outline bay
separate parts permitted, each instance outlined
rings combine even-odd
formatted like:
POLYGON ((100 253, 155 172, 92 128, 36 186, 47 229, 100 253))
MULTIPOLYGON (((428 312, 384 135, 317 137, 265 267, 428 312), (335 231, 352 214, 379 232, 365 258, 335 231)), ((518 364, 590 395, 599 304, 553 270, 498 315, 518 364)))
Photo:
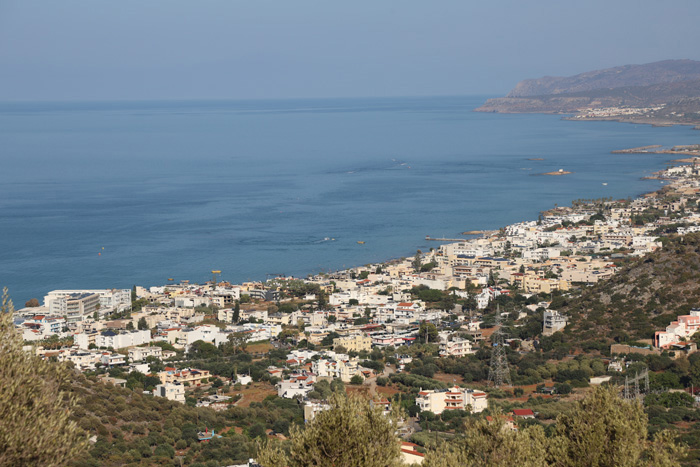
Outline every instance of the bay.
POLYGON ((581 198, 636 196, 657 189, 660 182, 640 179, 665 167, 671 156, 611 154, 611 150, 654 144, 698 144, 698 134, 688 127, 663 128, 608 122, 571 122, 552 115, 503 115, 472 112, 489 96, 458 96, 454 97, 228 101, 52 103, 0 103, 0 286, 7 286, 18 306, 53 289, 147 286, 165 284, 168 278, 207 281, 213 269, 222 271, 221 278, 235 282, 265 279, 269 273, 299 276, 406 256, 438 245, 424 240, 425 235, 451 238, 466 230, 498 228, 512 222, 535 219, 540 211, 581 198), (573 174, 556 178, 537 175, 562 168, 573 174))

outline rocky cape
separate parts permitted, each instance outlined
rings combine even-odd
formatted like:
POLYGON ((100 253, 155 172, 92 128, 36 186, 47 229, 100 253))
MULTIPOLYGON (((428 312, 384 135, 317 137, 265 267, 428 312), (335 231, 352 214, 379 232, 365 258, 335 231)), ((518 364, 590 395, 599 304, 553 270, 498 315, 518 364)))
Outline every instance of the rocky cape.
POLYGON ((689 60, 668 60, 644 65, 630 65, 589 72, 569 77, 546 77, 521 81, 506 97, 490 99, 475 111, 483 112, 514 113, 554 113, 571 114, 573 119, 612 120, 662 125, 675 124, 700 125, 700 62, 689 60))

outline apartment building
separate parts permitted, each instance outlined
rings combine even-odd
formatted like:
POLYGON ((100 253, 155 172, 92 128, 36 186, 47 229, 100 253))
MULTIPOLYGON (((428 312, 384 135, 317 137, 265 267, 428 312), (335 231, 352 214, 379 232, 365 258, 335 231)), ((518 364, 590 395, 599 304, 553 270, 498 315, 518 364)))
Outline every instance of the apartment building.
POLYGON ((87 318, 93 316, 100 308, 100 297, 97 293, 85 292, 68 293, 73 291, 53 291, 44 298, 45 304, 49 309, 50 314, 54 315, 65 316, 68 323, 75 323, 83 321, 87 318))
POLYGON ((153 391, 154 396, 166 398, 170 400, 179 402, 185 404, 185 390, 183 385, 179 383, 165 383, 156 386, 153 391))
POLYGON ((685 340, 695 334, 700 328, 700 308, 692 308, 689 315, 678 316, 677 320, 672 322, 667 326, 665 331, 657 331, 654 336, 654 345, 659 348, 668 348, 685 340))
POLYGON ((129 359, 131 362, 135 362, 144 360, 148 357, 155 357, 161 360, 162 356, 162 347, 152 346, 154 347, 136 347, 129 349, 128 354, 129 359))
POLYGON ((210 374, 208 370, 190 369, 185 369, 179 370, 172 367, 167 367, 161 372, 157 374, 163 384, 170 383, 188 383, 194 386, 199 386, 202 380, 210 378, 210 374))
POLYGON ((333 344, 334 348, 338 346, 344 347, 348 352, 353 351, 357 352, 366 351, 371 351, 372 342, 372 338, 368 336, 361 334, 355 334, 351 335, 340 337, 333 339, 333 344))
POLYGON ((552 310, 553 311, 545 311, 543 318, 543 336, 550 336, 556 332, 564 329, 568 321, 568 317, 560 314, 556 311, 552 310))
POLYGON ((469 389, 461 388, 456 385, 451 388, 442 390, 421 390, 416 399, 416 403, 422 411, 429 411, 435 414, 440 414, 446 410, 468 410, 475 414, 484 411, 488 406, 488 398, 486 393, 469 389))
MULTIPOLYGON (((48 293, 44 298, 44 305, 53 313, 65 315, 68 305, 66 301, 68 297, 87 295, 98 295, 99 313, 103 315, 109 312, 118 311, 131 307, 131 290, 127 289, 96 289, 94 290, 55 290, 48 293)), ((94 313, 94 311, 88 314, 94 313)))
POLYGON ((109 330, 95 336, 95 346, 102 348, 110 348, 117 349, 146 344, 151 342, 151 335, 149 330, 136 330, 119 334, 118 334, 113 331, 109 330))
POLYGON ((453 336, 452 340, 445 339, 440 342, 439 353, 440 357, 446 357, 453 356, 460 357, 475 353, 477 351, 473 349, 471 341, 453 336))

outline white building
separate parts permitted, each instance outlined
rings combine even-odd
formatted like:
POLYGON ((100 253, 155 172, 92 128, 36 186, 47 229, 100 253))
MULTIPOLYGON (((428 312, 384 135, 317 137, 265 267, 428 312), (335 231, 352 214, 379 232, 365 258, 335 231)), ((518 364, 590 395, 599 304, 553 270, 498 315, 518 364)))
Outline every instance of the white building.
POLYGON ((415 402, 422 411, 429 411, 435 414, 440 414, 446 410, 467 410, 473 413, 480 413, 488 407, 488 398, 486 393, 469 389, 460 388, 456 385, 451 388, 442 390, 421 390, 415 402))
POLYGON ((313 402, 307 401, 304 405, 304 419, 305 423, 307 423, 315 418, 317 414, 323 411, 328 410, 332 407, 327 403, 317 402, 313 402))
POLYGON ((279 397, 291 399, 297 397, 305 398, 313 389, 313 383, 310 381, 285 380, 277 383, 277 392, 279 397))
POLYGON ((361 375, 357 359, 349 359, 346 355, 345 358, 338 358, 331 360, 322 358, 312 363, 312 372, 319 377, 339 378, 344 382, 350 382, 351 378, 356 375, 361 375))
POLYGON ((20 326, 22 330, 24 340, 29 341, 40 340, 55 335, 62 335, 64 327, 66 326, 66 318, 59 316, 55 316, 37 315, 22 322, 20 326))
POLYGON ((552 334, 565 328, 568 320, 568 317, 560 314, 556 311, 552 310, 553 311, 545 311, 543 319, 543 336, 551 336, 552 334))
POLYGON ((222 332, 217 326, 211 325, 202 325, 189 329, 183 329, 180 333, 178 343, 183 345, 188 348, 196 341, 200 341, 211 343, 217 346, 228 341, 228 333, 222 332))
POLYGON ((185 393, 184 386, 179 383, 166 383, 164 384, 160 384, 155 387, 153 391, 154 396, 167 398, 167 399, 179 402, 185 404, 185 393))
POLYGON ((249 334, 248 342, 254 342, 264 340, 269 340, 278 336, 282 331, 282 327, 277 324, 247 323, 246 323, 241 326, 243 331, 249 334))
POLYGON ((95 345, 100 348, 109 348, 118 349, 146 344, 151 342, 151 335, 149 330, 136 330, 117 334, 112 330, 101 333, 95 337, 95 345))
POLYGON ((162 356, 162 348, 157 346, 151 347, 135 347, 128 350, 128 356, 130 361, 135 362, 144 360, 148 357, 155 357, 161 360, 162 356))
POLYGON ((95 290, 55 290, 48 293, 44 298, 44 305, 59 314, 64 314, 67 310, 66 298, 73 295, 94 294, 98 295, 99 305, 99 313, 102 315, 114 311, 119 311, 131 307, 131 291, 128 289, 97 289, 95 290))
POLYGON ((115 353, 107 352, 103 352, 100 358, 100 362, 104 365, 111 367, 126 364, 125 359, 123 355, 115 353))
POLYGON ((52 291, 44 299, 44 306, 49 308, 50 314, 64 316, 68 323, 74 323, 82 321, 88 317, 92 317, 100 308, 100 297, 97 293, 74 291, 52 291))
POLYGON ((440 348, 439 355, 443 357, 453 356, 460 357, 477 352, 474 350, 470 341, 466 339, 462 339, 457 337, 453 337, 452 340, 445 339, 440 341, 440 348))

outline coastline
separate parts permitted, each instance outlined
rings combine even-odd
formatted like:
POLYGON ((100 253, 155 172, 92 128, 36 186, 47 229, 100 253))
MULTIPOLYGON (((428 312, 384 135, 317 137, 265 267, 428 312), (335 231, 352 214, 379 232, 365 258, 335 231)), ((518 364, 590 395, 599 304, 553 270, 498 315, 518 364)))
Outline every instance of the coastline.
MULTIPOLYGON (((224 278, 232 281, 265 280, 266 273, 284 273, 298 277, 407 256, 438 244, 422 241, 425 234, 441 237, 460 237, 459 231, 493 229, 527 218, 536 218, 539 211, 582 197, 591 199, 611 193, 617 198, 638 195, 657 187, 638 180, 664 167, 665 160, 649 158, 628 173, 629 159, 607 157, 609 150, 643 144, 659 135, 663 144, 693 142, 687 129, 663 130, 616 128, 612 125, 575 126, 551 116, 500 117, 472 114, 471 109, 481 97, 461 100, 465 128, 480 128, 484 144, 464 144, 463 137, 417 112, 411 113, 411 134, 420 129, 421 140, 432 141, 437 134, 448 138, 443 146, 430 142, 430 151, 438 164, 425 170, 432 162, 420 158, 429 151, 415 143, 399 145, 392 140, 388 147, 401 149, 381 157, 400 157, 414 165, 413 170, 386 170, 390 164, 351 160, 304 172, 315 188, 296 193, 294 202, 278 201, 300 180, 293 171, 280 189, 264 191, 243 209, 228 207, 242 204, 235 177, 222 177, 202 190, 182 176, 177 155, 154 183, 143 183, 151 174, 119 179, 101 188, 102 196, 88 204, 80 201, 93 187, 84 185, 80 192, 60 186, 61 204, 45 200, 42 169, 30 183, 5 190, 29 201, 22 206, 10 204, 7 228, 15 232, 3 257, 9 272, 5 281, 19 303, 54 289, 117 287, 164 283, 167 277, 204 282, 212 269, 223 269, 224 278), (562 167, 577 173, 566 178, 531 177, 531 172, 546 172, 562 167), (338 222, 327 218, 316 208, 328 202, 338 210, 338 222), (513 135, 512 143, 504 144, 494 139, 505 131, 513 135), (590 161, 600 161, 606 169, 580 167, 590 156, 590 161), (570 145, 569 135, 599 143, 570 145), (395 195, 409 185, 418 188, 417 195, 395 195), (253 225, 246 214, 254 211, 264 218, 253 225), (371 204, 378 199, 385 213, 378 217, 371 204), (142 210, 126 209, 143 201, 149 200, 142 210), (606 188, 586 180, 612 181, 606 188), (520 140, 521 135, 542 135, 537 139, 520 140), (63 222, 78 215, 75 227, 63 222), (78 228, 80 237, 62 235, 78 228), (24 246, 30 242, 38 248, 25 252, 24 246), (335 237, 338 242, 320 242, 325 237, 335 237), (70 267, 65 273, 56 269, 59 264, 70 267), (416 228, 401 227, 402 222, 411 222, 416 228), (51 243, 38 241, 51 234, 51 243), (452 152, 454 147, 462 147, 460 155, 452 152), (23 223, 12 220, 27 215, 23 223), (100 246, 107 248, 98 258, 100 246), (355 241, 367 241, 361 248, 355 241), (547 159, 538 163, 527 159, 547 159)), ((111 111, 89 115, 102 126, 113 123, 111 111)), ((48 124, 39 116, 22 120, 21 128, 48 124)), ((441 109, 442 101, 424 100, 417 109, 441 109)), ((377 118, 386 123, 395 122, 394 116, 371 112, 370 124, 377 118)), ((298 117, 282 111, 274 120, 286 123, 298 117)), ((356 113, 342 114, 327 129, 333 129, 356 113)), ((327 113, 308 116, 309 122, 329 121, 327 113)), ((94 171, 100 181, 113 178, 113 174, 94 171)), ((352 149, 365 154, 374 143, 352 149)), ((198 134, 185 134, 188 140, 197 140, 198 134)), ((198 171, 186 176, 198 182, 198 171)), ((211 158, 205 165, 217 162, 220 158, 211 158)), ((161 124, 159 114, 152 122, 161 124)))
POLYGON ((668 127, 677 125, 686 126, 690 126, 695 130, 700 130, 700 122, 687 122, 654 118, 648 119, 644 118, 624 117, 623 116, 617 117, 594 117, 578 116, 575 114, 567 114, 569 117, 563 117, 562 120, 573 121, 612 121, 622 123, 639 124, 650 125, 654 127, 668 127))
MULTIPOLYGON (((445 240, 447 241, 438 243, 435 250, 455 242, 464 243, 468 243, 478 238, 487 239, 494 239, 502 232, 515 226, 522 223, 532 222, 535 220, 532 219, 528 220, 520 220, 503 226, 496 230, 471 230, 462 232, 461 235, 469 235, 473 238, 453 239, 442 239, 426 236, 426 240, 445 240), (454 240, 451 242, 446 240, 454 240)), ((654 172, 652 176, 640 178, 643 180, 657 180, 672 181, 677 180, 668 173, 670 169, 676 168, 693 162, 680 159, 672 161, 676 165, 671 165, 664 169, 654 172)), ((365 266, 379 267, 383 267, 400 262, 412 257, 412 254, 394 258, 383 261, 362 266, 356 266, 349 268, 333 271, 334 274, 346 274, 352 271, 361 269, 365 266)), ((557 206, 547 209, 541 211, 541 215, 552 216, 559 216, 571 210, 574 204, 573 199, 570 206, 557 206)), ((654 190, 643 192, 634 196, 631 201, 640 200, 656 197, 671 185, 665 185, 654 190)), ((563 175, 570 172, 561 173, 556 172, 551 175, 563 175)), ((659 154, 668 154, 665 152, 659 152, 659 154)), ((316 274, 312 277, 317 277, 320 275, 316 274)))
POLYGON ((474 109, 474 112, 486 113, 507 114, 515 115, 526 114, 561 115, 561 119, 567 121, 585 122, 588 121, 605 121, 622 123, 650 125, 653 127, 669 127, 678 125, 683 126, 690 126, 694 130, 700 130, 700 122, 693 121, 689 122, 654 118, 641 118, 621 116, 601 117, 591 117, 583 115, 579 111, 573 110, 569 111, 547 110, 530 110, 520 109, 516 110, 492 109, 487 109, 481 110, 480 106, 479 108, 474 109))

